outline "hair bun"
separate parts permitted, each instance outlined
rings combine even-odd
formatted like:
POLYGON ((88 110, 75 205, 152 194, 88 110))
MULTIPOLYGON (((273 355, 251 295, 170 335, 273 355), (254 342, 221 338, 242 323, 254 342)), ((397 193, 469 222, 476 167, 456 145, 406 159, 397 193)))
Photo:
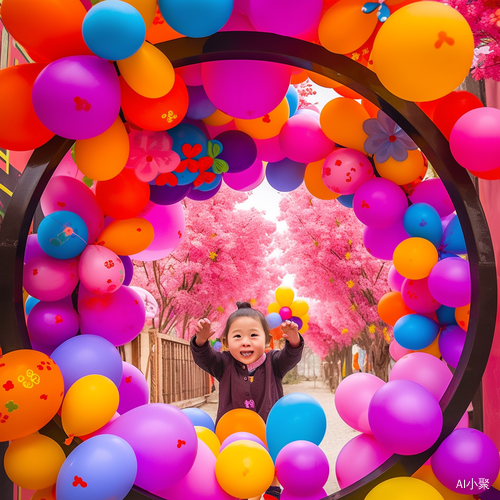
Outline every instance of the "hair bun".
POLYGON ((250 303, 246 302, 236 302, 236 305, 238 309, 252 308, 250 303))

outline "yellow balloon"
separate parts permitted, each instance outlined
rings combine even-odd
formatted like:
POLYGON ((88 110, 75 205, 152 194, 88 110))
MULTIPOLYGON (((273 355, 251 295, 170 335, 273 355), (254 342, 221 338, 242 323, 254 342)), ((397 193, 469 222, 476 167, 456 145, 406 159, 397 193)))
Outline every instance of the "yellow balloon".
POLYGON ((101 375, 94 374, 85 376, 77 380, 68 390, 63 401, 61 413, 62 425, 65 431, 68 435, 81 436, 92 433, 106 424, 114 415, 118 407, 119 401, 118 387, 108 378, 101 375))
POLYGON ((281 307, 290 307, 294 299, 294 292, 290 287, 286 286, 279 286, 275 292, 275 296, 276 300, 281 307))
POLYGON ((275 474, 275 470, 273 462, 268 452, 260 445, 252 441, 246 440, 241 440, 230 444, 222 451, 217 459, 215 470, 216 476, 220 485, 228 494, 238 498, 250 498, 262 495, 272 483, 275 474))
POLYGON ((372 54, 376 74, 387 89, 402 99, 421 102, 434 100, 444 96, 460 85, 469 72, 474 52, 474 42, 472 32, 467 22, 459 12, 450 6, 435 1, 422 1, 407 5, 393 13, 383 24, 375 39, 372 54))
POLYGON ((328 189, 324 183, 322 177, 322 171, 324 159, 308 164, 305 171, 304 180, 307 189, 312 196, 322 200, 330 200, 338 198, 340 194, 335 193, 328 189))
POLYGON ((103 230, 98 239, 98 243, 110 249, 118 255, 134 255, 146 249, 152 243, 154 236, 154 229, 152 225, 148 220, 141 218, 132 218, 123 220, 114 220, 103 230))
POLYGON ((157 48, 149 43, 145 42, 141 48, 133 55, 117 62, 121 74, 129 86, 137 93, 145 97, 153 99, 163 97, 172 89, 175 79, 175 71, 169 59, 157 48))
POLYGON ((417 149, 408 151, 408 158, 401 162, 395 160, 391 157, 386 161, 382 163, 377 162, 374 157, 377 170, 381 177, 388 179, 399 185, 409 184, 418 178, 424 167, 424 159, 420 151, 417 149))
POLYGON ((157 0, 121 0, 131 5, 140 13, 143 18, 145 23, 146 29, 151 25, 155 17, 157 9, 157 0))
POLYGON ((362 7, 364 3, 362 0, 340 0, 331 7, 324 15, 320 22, 318 32, 320 42, 325 48, 331 52, 342 54, 346 54, 354 51, 363 45, 371 36, 378 22, 376 10, 369 14, 362 13, 362 7))
POLYGON ((292 316, 301 317, 301 318, 308 313, 309 309, 309 305, 308 304, 305 300, 302 299, 298 299, 291 303, 292 316))
POLYGON ((368 136, 363 129, 363 123, 370 118, 368 113, 362 105, 356 101, 349 98, 341 97, 330 100, 323 108, 320 115, 320 124, 325 135, 337 144, 364 152, 364 143, 368 136))
POLYGON ((430 485, 422 480, 409 477, 397 477, 384 481, 373 488, 365 498, 365 500, 426 500, 444 500, 442 495, 434 488, 430 485))
POLYGON ((276 302, 272 302, 274 303, 270 303, 268 307, 268 312, 269 314, 274 312, 275 313, 279 313, 279 311, 281 308, 281 306, 276 302))
POLYGON ((218 458, 221 444, 218 438, 214 432, 209 429, 205 427, 199 426, 195 426, 196 433, 198 438, 204 442, 210 449, 215 456, 218 458))
POLYGON ((417 237, 412 237, 405 240, 398 245, 395 250, 393 256, 393 263, 397 271, 406 278, 416 280, 423 279, 427 277, 438 260, 438 253, 435 246, 431 242, 426 239, 417 237))
POLYGON ((221 444, 228 436, 237 432, 247 432, 253 434, 266 444, 266 435, 265 422, 259 414, 251 410, 245 409, 233 409, 223 415, 217 424, 215 432, 221 444))
POLYGON ((239 119, 235 119, 236 128, 246 133, 255 139, 268 139, 276 136, 280 133, 281 129, 288 119, 290 111, 288 102, 285 97, 278 106, 274 110, 262 117, 249 120, 239 119))
POLYGON ((126 129, 120 117, 118 117, 114 123, 108 130, 97 136, 89 139, 81 140, 77 140, 75 146, 75 157, 76 163, 79 169, 84 175, 93 180, 102 181, 111 179, 115 177, 122 171, 126 164, 129 156, 130 149, 130 145, 126 129))
POLYGON ((299 328, 299 333, 304 334, 308 331, 309 327, 307 323, 304 323, 302 327, 301 328, 300 330, 299 328))
POLYGON ((497 489, 500 489, 500 471, 496 479, 493 483, 492 486, 497 489))
POLYGON ((424 465, 413 474, 412 477, 413 478, 421 480, 425 482, 437 490, 442 496, 444 500, 472 500, 475 498, 471 495, 467 495, 459 493, 452 491, 447 488, 441 483, 439 481, 434 474, 430 465, 424 465))
POLYGON ((206 118, 202 119, 202 120, 206 125, 213 126, 221 126, 226 124, 233 120, 233 118, 221 111, 220 110, 216 110, 213 114, 206 118))
POLYGON ((303 322, 304 323, 308 323, 309 319, 309 314, 304 314, 306 315, 300 316, 300 317, 303 322))
POLYGON ((60 446, 52 439, 37 432, 25 437, 11 441, 4 458, 4 463, 5 471, 11 481, 22 488, 34 490, 47 488, 55 484, 59 470, 66 458, 65 454, 60 446))

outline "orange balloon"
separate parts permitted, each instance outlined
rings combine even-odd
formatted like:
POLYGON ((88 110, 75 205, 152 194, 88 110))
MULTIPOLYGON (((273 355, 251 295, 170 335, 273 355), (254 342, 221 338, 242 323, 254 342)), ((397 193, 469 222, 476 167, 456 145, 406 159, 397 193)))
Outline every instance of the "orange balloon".
POLYGON ((322 200, 330 200, 338 198, 340 195, 329 190, 325 185, 322 179, 322 167, 325 159, 310 163, 307 166, 305 172, 304 181, 307 189, 312 196, 322 200))
POLYGON ((283 331, 281 325, 269 331, 273 339, 278 340, 282 338, 283 336, 283 331))
POLYGON ((64 391, 64 384, 62 375, 60 370, 53 360, 43 353, 33 350, 18 350, 3 355, 0 359, 0 385, 2 389, 0 397, 0 442, 12 440, 24 437, 34 433, 47 424, 57 412, 62 402, 64 391))
POLYGON ((156 0, 122 0, 134 7, 142 15, 147 30, 150 27, 154 20, 157 14, 158 9, 156 0))
POLYGON ((362 97, 361 102, 362 105, 368 113, 371 119, 372 118, 376 118, 379 108, 374 104, 370 101, 362 97))
POLYGON ((424 160, 421 152, 417 149, 408 151, 408 158, 401 162, 395 160, 391 157, 386 161, 382 163, 377 162, 375 157, 375 163, 377 170, 381 177, 388 179, 399 185, 403 185, 413 182, 419 175, 424 165, 424 160))
POLYGON ((405 278, 417 280, 426 278, 430 273, 435 264, 438 262, 438 253, 436 248, 431 242, 426 239, 417 237, 411 237, 401 242, 396 248, 393 255, 393 262, 396 269, 405 278))
POLYGON ((342 86, 343 85, 323 75, 321 75, 310 71, 308 72, 307 73, 309 78, 316 84, 322 87, 335 89, 342 86))
POLYGON ((2 5, 2 20, 7 30, 17 42, 21 44, 27 51, 48 61, 52 61, 65 57, 75 55, 94 55, 85 44, 82 33, 82 24, 87 11, 79 0, 46 0, 42 2, 38 0, 3 0, 2 5))
POLYGON ((233 118, 223 112, 219 110, 216 110, 213 114, 206 118, 202 119, 203 123, 210 126, 221 126, 226 124, 233 120, 233 118))
POLYGON ((308 77, 308 72, 305 70, 303 70, 299 73, 292 73, 291 80, 291 84, 295 85, 306 81, 308 77))
POLYGON ((222 416, 217 425, 215 432, 221 443, 230 435, 237 432, 248 432, 258 437, 266 444, 266 439, 265 422, 259 414, 251 410, 245 409, 233 409, 222 416))
POLYGON ((33 495, 30 500, 56 500, 56 485, 54 485, 47 488, 40 490, 35 491, 33 495))
POLYGON ((370 118, 366 110, 357 101, 343 97, 330 100, 323 108, 320 115, 320 124, 323 131, 327 137, 336 143, 349 148, 364 152, 364 143, 368 136, 363 129, 363 123, 370 118))
POLYGON ((136 125, 144 129, 154 131, 168 130, 179 124, 185 116, 188 108, 189 99, 187 89, 184 83, 180 77, 176 74, 174 84, 170 92, 162 97, 154 99, 144 97, 137 93, 120 76, 120 82, 122 97, 121 105, 126 118, 136 125))
POLYGON ((103 181, 111 179, 119 174, 124 168, 129 157, 130 147, 127 131, 120 117, 119 116, 111 127, 100 135, 90 139, 81 140, 77 140, 75 146, 75 161, 80 171, 88 178, 99 181, 103 181))
POLYGON ((394 326, 398 319, 408 314, 414 314, 414 311, 407 307, 403 300, 401 293, 396 291, 391 291, 382 296, 378 304, 378 313, 382 321, 392 326, 394 326))
POLYGON ((163 17, 159 8, 159 6, 156 10, 155 16, 153 20, 146 33, 146 40, 153 44, 156 44, 162 42, 185 37, 176 31, 170 26, 166 22, 163 17))
POLYGON ((444 500, 472 500, 475 498, 471 495, 468 495, 455 492, 446 488, 443 484, 439 482, 432 470, 431 465, 424 465, 411 476, 414 478, 419 479, 427 483, 436 489, 441 495, 444 500))
POLYGON ((421 352, 425 353, 430 354, 440 359, 441 355, 439 348, 439 333, 438 335, 435 339, 430 345, 423 349, 414 352, 421 352))
POLYGON ((335 88, 335 91, 340 95, 347 98, 352 99, 362 99, 362 96, 356 92, 349 88, 343 85, 340 86, 335 88))
POLYGON ((426 157, 422 153, 423 161, 424 163, 421 171, 419 175, 415 180, 410 183, 402 185, 401 186, 404 192, 410 196, 414 191, 417 185, 421 183, 425 177, 427 173, 428 165, 428 161, 426 157))
POLYGON ((154 236, 154 229, 151 223, 145 219, 139 218, 133 218, 122 220, 116 220, 112 222, 103 230, 98 239, 98 243, 110 249, 118 255, 134 255, 146 249, 152 243, 154 236))
POLYGON ((39 74, 46 64, 36 63, 32 64, 22 64, 0 70, 0 148, 20 151, 34 149, 44 144, 53 137, 54 133, 44 126, 35 113, 32 102, 31 96, 33 85, 39 74))
POLYGON ((463 330, 467 331, 470 318, 470 304, 465 306, 459 307, 455 309, 455 318, 457 322, 457 323, 463 330))

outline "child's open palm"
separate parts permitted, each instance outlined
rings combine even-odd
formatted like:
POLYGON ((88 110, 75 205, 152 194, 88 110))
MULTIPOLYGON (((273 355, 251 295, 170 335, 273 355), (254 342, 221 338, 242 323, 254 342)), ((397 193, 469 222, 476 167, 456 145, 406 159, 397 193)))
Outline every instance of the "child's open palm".
POLYGON ((211 323, 208 318, 200 319, 194 329, 196 337, 196 341, 197 345, 201 347, 214 333, 211 327, 211 323))

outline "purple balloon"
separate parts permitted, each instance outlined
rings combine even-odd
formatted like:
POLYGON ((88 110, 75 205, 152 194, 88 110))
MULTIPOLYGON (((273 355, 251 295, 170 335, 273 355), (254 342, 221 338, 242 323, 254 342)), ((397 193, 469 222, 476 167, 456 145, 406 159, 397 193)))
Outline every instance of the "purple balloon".
POLYGON ((35 112, 44 125, 57 135, 71 139, 87 139, 97 136, 109 129, 116 119, 120 110, 121 93, 118 77, 114 67, 110 62, 95 56, 80 55, 58 59, 44 68, 36 80, 32 92, 32 99, 35 112))
POLYGON ((442 181, 437 178, 427 179, 416 186, 413 192, 410 196, 411 203, 426 203, 435 208, 441 218, 446 217, 454 211, 454 207, 450 197, 442 181))
POLYGON ((472 494, 482 493, 479 484, 479 478, 490 485, 496 480, 500 467, 500 459, 498 450, 492 440, 483 433, 474 429, 462 428, 455 430, 446 438, 433 455, 431 459, 432 470, 439 481, 446 487, 454 492, 472 494), (472 481, 467 489, 462 487, 465 480, 472 481))
POLYGON ((423 452, 435 443, 442 430, 443 418, 440 407, 434 396, 426 389, 418 383, 408 380, 392 380, 387 383, 376 392, 370 402, 368 413, 368 420, 374 436, 382 445, 393 453, 404 455, 411 455, 423 452))
POLYGON ((228 436, 222 443, 220 447, 220 452, 231 443, 242 440, 247 440, 252 441, 261 445, 266 449, 267 448, 263 441, 253 434, 246 432, 237 432, 228 436))
POLYGON ((462 353, 466 338, 466 332, 457 325, 450 325, 442 329, 438 341, 439 349, 444 360, 447 364, 453 368, 456 368, 462 353))
POLYGON ((464 306, 469 304, 471 300, 471 292, 470 271, 469 262, 459 257, 450 257, 439 261, 432 269, 428 278, 428 283, 429 291, 436 301, 446 306, 455 308, 464 306))
POLYGON ((163 490, 170 487, 179 481, 189 472, 195 461, 198 447, 198 440, 194 426, 188 417, 179 409, 171 405, 160 403, 154 403, 137 407, 122 415, 107 426, 106 433, 121 437, 131 445, 137 457, 138 469, 135 484, 140 487, 153 492, 163 490))
POLYGON ((293 316, 290 319, 290 321, 292 321, 297 324, 299 331, 302 328, 303 324, 302 320, 299 317, 293 316))
POLYGON ((144 302, 136 291, 126 286, 122 286, 114 293, 98 295, 90 292, 81 285, 79 286, 78 308, 80 315, 81 333, 101 336, 116 346, 124 345, 134 339, 141 331, 145 323, 146 315, 144 302))
POLYGON ((257 158, 253 164, 249 168, 242 172, 236 173, 227 173, 223 175, 223 180, 231 189, 239 191, 251 191, 260 185, 265 176, 265 169, 262 160, 257 158))
POLYGON ((204 89, 203 84, 199 86, 187 86, 189 98, 189 106, 186 115, 187 118, 195 120, 201 120, 210 116, 217 110, 216 106, 209 100, 204 89))
POLYGON ((229 173, 235 173, 244 171, 254 163, 257 157, 257 148, 255 144, 254 139, 244 132, 237 130, 230 130, 222 133, 214 138, 223 144, 223 151, 219 154, 218 158, 226 161, 229 167, 229 173))
POLYGON ((123 367, 122 361, 119 353, 115 346, 100 336, 92 335, 78 335, 66 341, 53 351, 51 357, 56 363, 60 369, 63 376, 65 387, 65 392, 79 379, 85 376, 93 374, 103 375, 108 378, 118 387, 120 383, 122 375, 123 367))
POLYGON ((146 379, 140 370, 134 366, 126 362, 123 362, 123 369, 121 381, 118 388, 119 394, 119 405, 117 410, 119 414, 123 414, 132 409, 145 404, 149 403, 149 385, 146 379))
POLYGON ((481 492, 481 500, 500 500, 500 491, 495 488, 491 486, 489 488, 482 491, 481 492))
POLYGON ((281 449, 275 461, 276 473, 277 478, 283 488, 293 495, 301 496, 322 488, 328 480, 329 472, 329 462, 324 452, 315 444, 308 441, 298 440, 290 443, 281 449))
POLYGON ((32 234, 28 236, 25 249, 24 260, 25 264, 35 257, 44 257, 47 255, 41 248, 38 242, 38 238, 37 234, 32 234))
POLYGON ((300 187, 304 179, 306 164, 304 163, 300 163, 286 158, 278 162, 268 164, 266 168, 266 178, 270 185, 276 190, 282 192, 290 192, 300 187))
POLYGON ((119 256, 120 260, 121 259, 124 266, 125 273, 125 277, 122 285, 128 286, 131 282, 132 281, 134 272, 132 260, 129 256, 119 256))
POLYGON ((366 249, 373 257, 385 260, 392 260, 394 251, 400 243, 409 237, 408 233, 405 230, 401 219, 394 224, 394 225, 387 228, 378 228, 367 226, 363 229, 363 242, 366 249))
POLYGON ((213 197, 217 194, 220 189, 222 185, 222 178, 221 181, 215 188, 208 191, 202 191, 197 189, 193 189, 187 194, 188 198, 197 201, 204 201, 209 199, 213 197))
POLYGON ((184 197, 188 196, 194 186, 190 182, 190 184, 181 185, 173 186, 173 187, 166 185, 164 186, 150 185, 150 201, 158 205, 171 205, 180 202, 184 197))

